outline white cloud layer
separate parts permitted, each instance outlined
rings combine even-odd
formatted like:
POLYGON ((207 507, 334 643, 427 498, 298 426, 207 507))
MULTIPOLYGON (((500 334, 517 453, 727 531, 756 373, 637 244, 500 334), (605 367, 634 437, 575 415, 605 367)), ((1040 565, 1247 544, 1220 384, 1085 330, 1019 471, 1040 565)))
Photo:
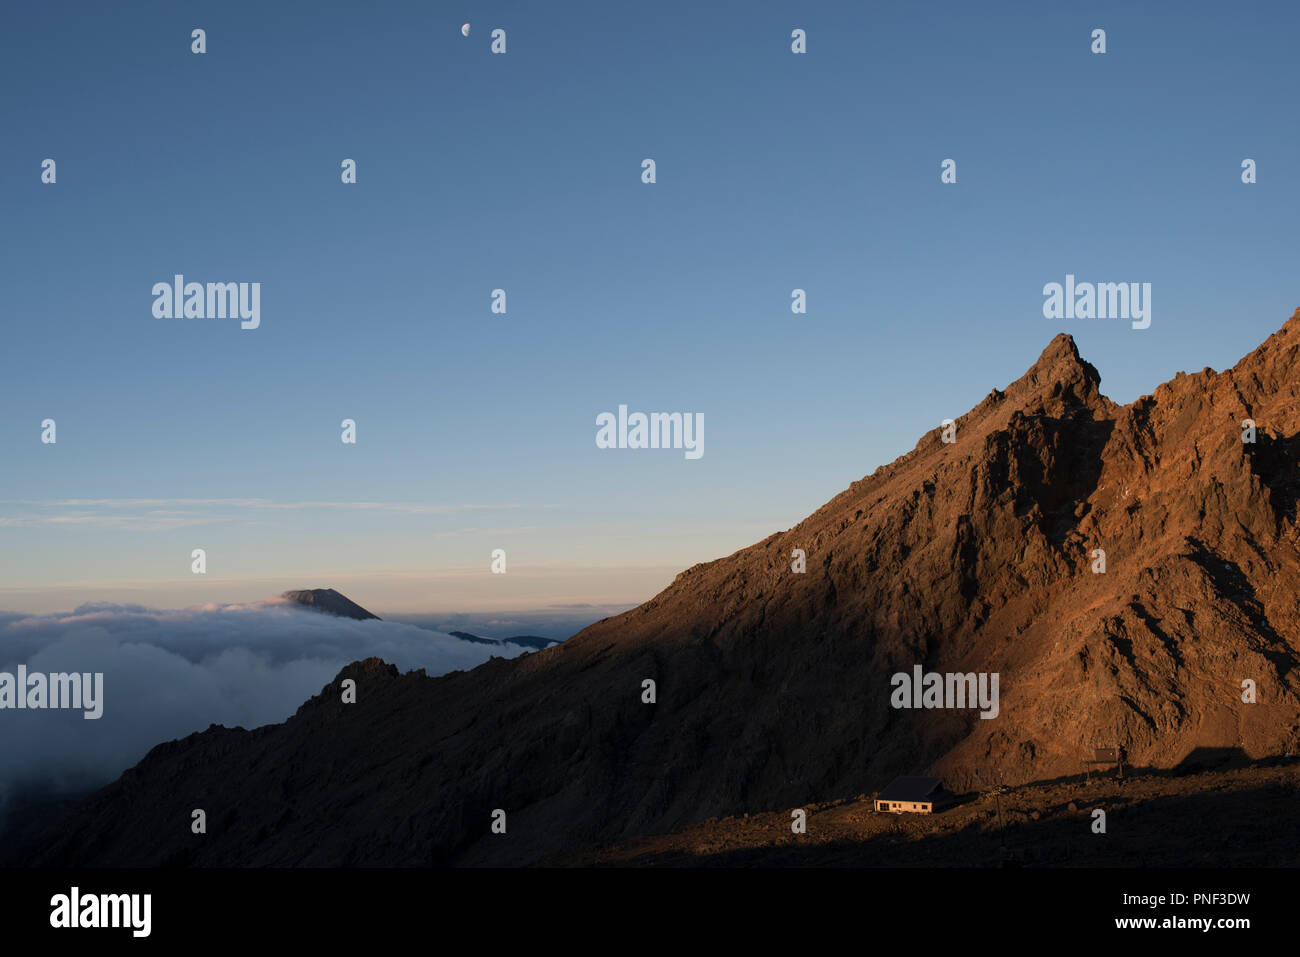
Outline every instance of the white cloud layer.
POLYGON ((33 615, 0 612, 0 671, 13 673, 23 663, 30 672, 104 672, 102 718, 86 721, 81 710, 0 710, 0 813, 7 799, 31 788, 65 791, 103 785, 140 760, 152 746, 217 724, 249 728, 285 720, 352 661, 377 656, 405 671, 423 667, 431 676, 474 667, 493 655, 510 658, 526 650, 514 645, 486 646, 399 622, 338 618, 274 600, 247 605, 209 605, 165 612, 136 605, 86 604, 69 614, 33 615))

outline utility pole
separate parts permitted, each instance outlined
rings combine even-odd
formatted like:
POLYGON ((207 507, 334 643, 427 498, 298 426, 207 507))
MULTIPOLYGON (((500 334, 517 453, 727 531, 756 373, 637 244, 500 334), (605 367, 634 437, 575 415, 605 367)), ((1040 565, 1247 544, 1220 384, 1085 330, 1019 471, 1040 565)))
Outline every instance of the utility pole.
POLYGON ((990 793, 994 796, 996 805, 999 831, 999 843, 1005 859, 1007 852, 1005 841, 1005 830, 1000 798, 1006 788, 1000 783, 990 789, 990 793))

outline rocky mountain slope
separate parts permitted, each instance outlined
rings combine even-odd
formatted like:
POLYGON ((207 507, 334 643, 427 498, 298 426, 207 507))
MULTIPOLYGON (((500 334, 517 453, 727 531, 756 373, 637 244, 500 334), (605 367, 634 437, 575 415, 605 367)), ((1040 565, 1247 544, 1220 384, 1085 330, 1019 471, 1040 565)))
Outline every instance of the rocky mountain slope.
POLYGON ((1077 773, 1091 747, 1123 746, 1133 766, 1170 769, 1199 749, 1237 749, 1254 760, 1296 751, 1300 724, 1300 565, 1295 512, 1300 490, 1300 309, 1284 327, 1229 371, 1182 374, 1130 405, 1118 406, 1098 392, 1099 376, 1066 335, 1056 336, 1025 375, 957 420, 955 442, 947 445, 936 428, 900 459, 852 485, 798 525, 722 559, 693 566, 651 601, 546 650, 438 678, 403 674, 375 659, 353 664, 285 724, 248 731, 218 728, 161 746, 21 852, 24 862, 58 864, 334 865, 528 863, 584 847, 682 828, 713 816, 785 809, 873 792, 897 774, 938 773, 955 790, 1047 780, 1077 773), (971 710, 901 710, 890 707, 890 676, 917 666, 937 672, 996 672, 1000 677, 1000 713, 987 721, 971 710), (189 833, 193 808, 207 810, 208 834, 189 833), (357 704, 341 703, 340 683, 357 680, 357 704), (507 813, 506 834, 489 830, 495 808, 507 813), (807 552, 807 572, 791 571, 796 548, 807 552), (1247 417, 1258 425, 1255 443, 1241 441, 1247 417), (1257 702, 1242 701, 1244 679, 1255 682, 1257 702), (645 679, 656 682, 656 702, 643 702, 645 679), (1105 551, 1105 573, 1093 572, 1095 549, 1105 551))

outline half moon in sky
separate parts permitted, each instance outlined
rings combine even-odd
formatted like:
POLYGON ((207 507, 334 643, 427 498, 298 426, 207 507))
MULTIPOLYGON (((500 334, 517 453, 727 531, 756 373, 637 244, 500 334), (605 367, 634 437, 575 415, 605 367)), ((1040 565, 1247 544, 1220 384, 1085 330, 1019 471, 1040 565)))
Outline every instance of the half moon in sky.
POLYGON ((464 23, 461 28, 461 32, 463 36, 468 37, 470 32, 470 23, 464 23))

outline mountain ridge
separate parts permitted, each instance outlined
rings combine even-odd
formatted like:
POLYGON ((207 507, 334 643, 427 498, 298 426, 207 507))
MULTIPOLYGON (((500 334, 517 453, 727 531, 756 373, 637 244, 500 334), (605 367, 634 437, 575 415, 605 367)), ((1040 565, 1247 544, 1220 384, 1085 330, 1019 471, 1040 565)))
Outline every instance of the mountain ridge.
POLYGON ((487 638, 463 631, 449 631, 451 636, 473 643, 497 645, 513 644, 538 650, 557 644, 559 640, 530 635, 520 635, 497 639, 487 638))
POLYGON ((1084 751, 1122 745, 1133 763, 1168 769, 1199 748, 1238 748, 1253 758, 1295 751, 1300 729, 1300 563, 1295 514, 1300 495, 1300 315, 1229 369, 1179 375, 1125 406, 1099 393, 1100 376, 1067 335, 1056 335, 1024 375, 956 420, 956 442, 943 443, 941 427, 926 433, 911 451, 852 484, 798 524, 725 557, 690 567, 650 601, 537 653, 431 679, 371 660, 352 664, 286 723, 250 731, 217 728, 156 747, 139 765, 74 809, 29 860, 102 864, 515 864, 741 812, 778 809, 868 792, 896 774, 939 774, 959 790, 1077 773, 1084 751), (1003 679, 1000 717, 986 722, 970 711, 891 709, 889 678, 918 666, 937 672, 995 672, 1003 679), (198 838, 175 830, 203 803, 223 825, 198 838), (509 841, 489 832, 490 814, 499 807, 510 814, 509 841), (357 704, 341 704, 341 681, 357 680, 357 704), (1242 442, 1244 418, 1256 419, 1256 443, 1242 442), (1260 689, 1256 704, 1241 701, 1246 678, 1260 689), (806 553, 806 572, 791 569, 795 549, 806 553), (642 700, 645 679, 656 681, 656 701, 642 700), (1096 549, 1105 550, 1105 572, 1095 573, 1096 549))

